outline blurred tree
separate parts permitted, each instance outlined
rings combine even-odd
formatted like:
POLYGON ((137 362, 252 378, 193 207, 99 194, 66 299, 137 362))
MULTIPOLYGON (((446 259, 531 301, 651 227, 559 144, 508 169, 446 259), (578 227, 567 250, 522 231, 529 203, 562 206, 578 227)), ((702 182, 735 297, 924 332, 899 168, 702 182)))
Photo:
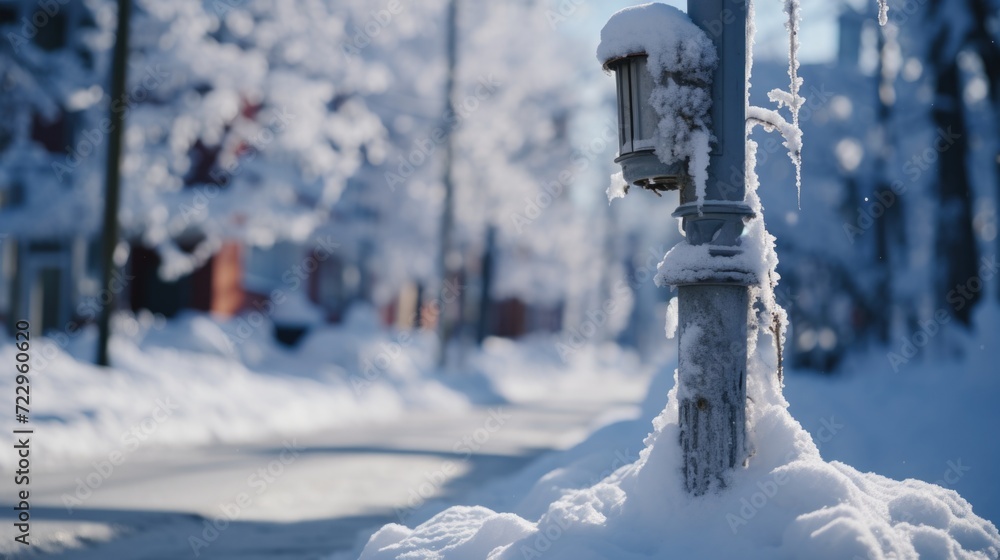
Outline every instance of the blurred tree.
POLYGON ((965 286, 969 279, 977 275, 979 253, 973 227, 971 184, 967 167, 968 145, 964 106, 961 95, 962 81, 956 60, 946 61, 935 60, 936 74, 936 98, 932 114, 939 131, 948 131, 954 141, 951 147, 939 153, 937 193, 940 206, 937 216, 936 230, 937 238, 935 248, 936 260, 942 266, 935 279, 935 290, 939 303, 966 325, 971 324, 971 311, 980 298, 980 292, 971 292, 966 304, 961 306, 952 305, 947 295, 958 286, 965 286))
MULTIPOLYGON (((990 0, 932 0, 926 19, 932 32, 927 58, 935 79, 935 96, 931 115, 938 130, 948 135, 950 146, 939 151, 937 193, 940 207, 937 214, 935 253, 938 262, 943 264, 935 279, 935 289, 939 302, 964 324, 971 324, 972 311, 981 297, 981 292, 962 292, 965 303, 959 306, 947 301, 949 293, 978 275, 979 253, 973 222, 973 192, 969 170, 969 147, 966 104, 963 93, 966 84, 959 63, 959 57, 963 50, 970 49, 983 61, 987 76, 994 80, 1000 71, 996 66, 998 56, 987 26, 996 24, 996 4, 990 0)), ((994 100, 1000 99, 994 91, 994 100)))

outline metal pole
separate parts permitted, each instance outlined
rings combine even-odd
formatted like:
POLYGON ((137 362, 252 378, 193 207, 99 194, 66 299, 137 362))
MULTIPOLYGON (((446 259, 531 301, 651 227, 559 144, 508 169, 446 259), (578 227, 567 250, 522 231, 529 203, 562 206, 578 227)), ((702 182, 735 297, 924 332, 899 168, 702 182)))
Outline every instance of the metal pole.
MULTIPOLYGON (((453 174, 454 130, 447 126, 444 150, 443 175, 444 196, 439 235, 439 260, 438 265, 441 283, 439 287, 439 308, 437 329, 439 337, 438 366, 445 367, 447 359, 447 346, 452 334, 453 327, 450 315, 449 298, 445 296, 451 270, 448 262, 452 245, 451 241, 454 224, 454 193, 453 174)), ((447 33, 446 38, 447 64, 445 114, 447 118, 454 114, 454 99, 456 87, 457 45, 457 22, 458 0, 450 0, 447 7, 446 21, 447 33)))
MULTIPOLYGON (((113 255, 118 239, 118 215, 119 203, 121 140, 124 123, 124 111, 115 109, 115 100, 123 99, 125 91, 129 25, 131 8, 131 0, 118 0, 118 31, 114 48, 112 65, 110 110, 111 128, 108 135, 108 147, 106 165, 105 201, 103 218, 101 263, 102 277, 102 286, 106 289, 110 286, 114 269, 113 255)), ((113 297, 109 297, 107 301, 102 303, 98 320, 99 331, 96 364, 102 366, 109 366, 108 345, 110 334, 110 318, 115 303, 113 297)))
POLYGON ((709 254, 719 262, 705 268, 699 278, 690 283, 679 283, 679 420, 685 484, 688 491, 697 496, 726 485, 726 473, 747 460, 746 418, 747 327, 749 314, 749 276, 734 273, 724 257, 740 253, 739 242, 745 219, 753 214, 745 204, 746 118, 746 0, 688 0, 688 15, 715 43, 720 61, 712 79, 712 126, 716 141, 710 159, 705 199, 699 207, 693 184, 685 184, 681 190, 679 207, 673 216, 682 218, 687 243, 695 245, 710 244, 709 254))
POLYGON ((485 246, 482 262, 481 276, 482 274, 481 291, 479 298, 476 339, 477 345, 481 346, 485 338, 490 334, 491 320, 490 312, 491 302, 490 293, 492 288, 492 284, 495 254, 495 247, 496 227, 492 224, 487 227, 485 246))

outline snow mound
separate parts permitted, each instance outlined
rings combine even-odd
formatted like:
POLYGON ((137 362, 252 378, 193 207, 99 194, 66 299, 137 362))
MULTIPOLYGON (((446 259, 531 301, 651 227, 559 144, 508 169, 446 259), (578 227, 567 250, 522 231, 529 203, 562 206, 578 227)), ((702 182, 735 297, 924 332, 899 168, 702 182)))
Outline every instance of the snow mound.
POLYGON ((969 503, 952 490, 916 480, 896 481, 874 474, 861 473, 846 464, 823 461, 810 435, 780 406, 771 405, 757 411, 753 438, 764 442, 748 467, 735 472, 725 492, 692 498, 684 491, 678 437, 676 389, 672 390, 667 408, 654 422, 654 429, 637 461, 621 468, 592 487, 570 492, 557 499, 536 522, 483 508, 453 507, 413 529, 391 524, 372 536, 360 560, 378 560, 394 558, 481 559, 498 560, 536 558, 578 560, 612 558, 619 560, 688 557, 694 558, 731 557, 771 559, 790 558, 997 558, 1000 553, 1000 534, 990 522, 975 516, 969 503))
POLYGON ((552 501, 537 519, 531 520, 508 513, 497 513, 485 508, 451 508, 413 529, 391 524, 374 534, 360 556, 360 560, 411 559, 460 560, 470 559, 505 560, 537 558, 560 560, 703 558, 793 559, 798 558, 860 559, 903 558, 1000 559, 1000 533, 993 524, 973 513, 971 505, 955 491, 912 479, 900 482, 872 473, 861 473, 847 464, 824 461, 811 435, 788 413, 788 403, 783 394, 778 353, 787 320, 773 293, 777 282, 775 240, 765 229, 755 170, 757 144, 748 142, 746 203, 753 212, 741 247, 754 255, 753 317, 748 327, 747 412, 749 461, 729 474, 723 489, 693 498, 684 489, 678 418, 678 386, 675 372, 674 384, 638 459, 589 486, 567 491, 552 501))

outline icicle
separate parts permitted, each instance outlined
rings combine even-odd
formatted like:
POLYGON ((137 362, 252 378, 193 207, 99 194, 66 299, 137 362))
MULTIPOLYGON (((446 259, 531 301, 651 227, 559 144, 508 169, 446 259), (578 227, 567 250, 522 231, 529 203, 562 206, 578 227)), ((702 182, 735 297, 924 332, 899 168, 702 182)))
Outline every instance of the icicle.
MULTIPOLYGON (((768 131, 779 131, 784 139, 784 145, 788 151, 788 155, 796 169, 796 179, 797 199, 800 205, 801 199, 802 133, 799 123, 799 111, 806 100, 799 94, 803 80, 798 75, 798 67, 800 7, 798 0, 784 0, 784 9, 788 17, 785 25, 789 32, 789 62, 788 73, 790 82, 788 91, 777 89, 768 92, 768 98, 780 108, 787 107, 791 115, 791 123, 774 110, 748 105, 747 112, 748 129, 760 124, 768 131)), ((747 74, 749 78, 751 72, 752 46, 754 29, 748 26, 748 53, 747 74)), ((748 10, 752 18, 753 10, 752 4, 748 4, 748 10)))
POLYGON ((888 21, 888 0, 877 0, 879 8, 879 13, 878 18, 880 26, 885 26, 888 21))
POLYGON ((753 60, 753 50, 755 39, 756 30, 755 21, 755 10, 753 0, 747 0, 747 40, 746 51, 745 74, 746 78, 745 91, 745 106, 750 108, 750 94, 753 60))
POLYGON ((708 179, 708 168, 710 156, 710 149, 711 136, 707 130, 697 130, 691 133, 691 153, 688 166, 689 172, 695 183, 697 204, 699 215, 702 213, 702 208, 706 195, 706 191, 708 179))
POLYGON ((622 198, 627 194, 629 187, 628 183, 624 180, 622 171, 610 175, 610 184, 606 191, 609 203, 609 204, 615 199, 622 198))
MULTIPOLYGON (((751 359, 759 364, 767 362, 767 350, 759 345, 759 331, 772 333, 772 343, 778 364, 773 386, 770 379, 755 379, 753 384, 760 382, 762 386, 769 386, 780 398, 782 385, 781 372, 781 347, 784 343, 787 326, 787 313, 778 305, 775 292, 779 276, 776 271, 777 257, 774 249, 776 240, 766 229, 763 220, 763 208, 757 192, 759 181, 756 173, 757 155, 757 143, 748 139, 745 168, 746 186, 746 201, 756 216, 748 226, 748 241, 759 253, 761 268, 758 272, 760 282, 752 288, 752 297, 762 305, 763 309, 757 316, 757 328, 752 330, 749 335, 751 359)), ((798 25, 798 0, 786 0, 786 10, 789 14, 790 40, 790 60, 789 73, 792 84, 789 92, 775 90, 769 93, 769 99, 792 110, 792 124, 783 118, 777 111, 751 106, 749 102, 749 92, 752 74, 752 55, 755 33, 753 0, 748 0, 747 51, 746 73, 747 87, 746 104, 748 132, 756 125, 761 125, 768 131, 778 130, 785 139, 791 157, 796 154, 798 158, 797 163, 801 163, 801 130, 798 126, 798 109, 805 100, 797 95, 802 81, 797 75, 798 25)), ((748 379, 748 390, 752 386, 748 379)))
POLYGON ((799 94, 802 79, 798 77, 799 26, 801 18, 799 0, 785 0, 785 9, 788 19, 785 25, 789 33, 789 67, 788 71, 790 82, 789 97, 778 99, 779 108, 783 103, 787 105, 791 111, 792 119, 793 135, 797 137, 794 142, 786 136, 786 144, 796 169, 796 182, 798 206, 801 207, 801 168, 802 164, 801 147, 801 131, 799 127, 799 110, 805 100, 799 94))

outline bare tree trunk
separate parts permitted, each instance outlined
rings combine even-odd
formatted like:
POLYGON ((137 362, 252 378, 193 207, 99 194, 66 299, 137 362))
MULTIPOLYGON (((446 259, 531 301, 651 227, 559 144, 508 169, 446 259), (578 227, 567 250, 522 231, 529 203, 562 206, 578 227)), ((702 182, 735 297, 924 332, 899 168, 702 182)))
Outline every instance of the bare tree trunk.
POLYGON ((982 293, 965 290, 957 292, 963 301, 959 304, 952 301, 955 289, 960 286, 964 287, 978 272, 978 250, 973 227, 972 208, 972 196, 966 160, 968 155, 968 135, 961 92, 962 82, 957 60, 950 60, 937 69, 936 99, 932 115, 939 135, 945 134, 951 144, 940 151, 938 170, 938 190, 939 202, 936 245, 937 261, 944 264, 935 286, 940 303, 963 323, 969 326, 973 309, 982 293))
MULTIPOLYGON (((108 148, 106 164, 105 202, 103 219, 101 264, 102 286, 106 287, 110 285, 114 271, 114 252, 118 242, 118 221, 121 155, 122 147, 121 141, 124 124, 124 111, 117 110, 112 102, 110 109, 111 129, 108 135, 108 148)), ((118 0, 118 15, 117 34, 113 54, 111 84, 111 100, 124 98, 126 78, 131 0, 118 0)), ((98 320, 98 342, 96 356, 96 365, 105 366, 110 365, 108 350, 110 335, 110 317, 115 307, 115 299, 110 297, 108 302, 102 304, 98 320)))

